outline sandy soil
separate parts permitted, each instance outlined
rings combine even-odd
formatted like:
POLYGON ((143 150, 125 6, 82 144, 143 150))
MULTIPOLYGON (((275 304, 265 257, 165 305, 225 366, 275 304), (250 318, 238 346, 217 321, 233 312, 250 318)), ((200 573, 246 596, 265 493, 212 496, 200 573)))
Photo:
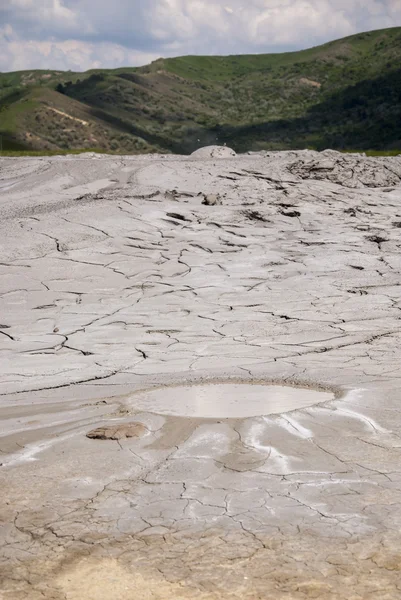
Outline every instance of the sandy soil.
POLYGON ((191 156, 0 158, 0 434, 1 600, 72 600, 257 599, 392 600, 401 597, 401 390, 400 386, 401 334, 401 158, 369 159, 363 156, 304 151, 224 157, 224 152, 191 156), (161 414, 160 386, 166 386, 166 406, 176 403, 175 415, 188 414, 184 386, 226 381, 299 386, 333 395, 325 402, 287 412, 234 418, 231 413, 214 418, 161 414), (135 405, 136 394, 158 389, 153 411, 135 405))

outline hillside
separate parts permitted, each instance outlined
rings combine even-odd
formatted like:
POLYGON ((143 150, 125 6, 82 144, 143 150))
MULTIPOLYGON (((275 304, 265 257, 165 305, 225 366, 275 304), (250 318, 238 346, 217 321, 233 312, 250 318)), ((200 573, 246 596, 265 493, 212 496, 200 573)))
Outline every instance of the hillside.
POLYGON ((216 141, 228 143, 238 151, 264 149, 313 148, 360 149, 400 149, 401 143, 401 27, 356 35, 307 50, 293 53, 218 57, 192 56, 170 59, 160 59, 145 67, 90 71, 83 73, 52 71, 28 71, 0 74, 0 128, 4 148, 25 148, 50 150, 84 148, 97 148, 109 151, 133 153, 159 151, 188 153, 200 146, 216 141))

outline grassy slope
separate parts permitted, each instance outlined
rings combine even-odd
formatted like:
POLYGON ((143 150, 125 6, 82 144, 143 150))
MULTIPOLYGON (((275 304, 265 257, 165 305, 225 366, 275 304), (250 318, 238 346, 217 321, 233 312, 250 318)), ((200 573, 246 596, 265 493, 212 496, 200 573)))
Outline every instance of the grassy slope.
POLYGON ((401 27, 356 35, 304 51, 280 54, 209 57, 192 56, 159 60, 146 67, 91 71, 84 73, 37 71, 0 74, 0 129, 9 141, 32 148, 44 149, 96 147, 110 151, 139 152, 157 150, 188 152, 201 145, 223 140, 237 149, 324 147, 375 149, 401 148, 401 27), (58 83, 64 84, 63 93, 55 91, 58 83))

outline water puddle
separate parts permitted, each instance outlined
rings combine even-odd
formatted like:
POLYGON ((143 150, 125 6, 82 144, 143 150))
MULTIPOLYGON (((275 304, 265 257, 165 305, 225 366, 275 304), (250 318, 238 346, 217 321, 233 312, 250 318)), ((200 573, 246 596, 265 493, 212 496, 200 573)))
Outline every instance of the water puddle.
POLYGON ((208 384, 172 386, 137 392, 129 398, 133 409, 174 416, 206 418, 241 418, 274 414, 279 414, 307 407, 334 399, 334 393, 287 386, 240 383, 212 383, 208 384))

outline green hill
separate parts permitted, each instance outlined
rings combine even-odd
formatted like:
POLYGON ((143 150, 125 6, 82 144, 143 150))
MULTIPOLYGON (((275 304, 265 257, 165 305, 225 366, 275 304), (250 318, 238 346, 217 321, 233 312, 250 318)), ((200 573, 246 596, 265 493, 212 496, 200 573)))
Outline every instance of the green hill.
POLYGON ((230 56, 225 57, 193 56, 158 60, 145 67, 90 71, 83 73, 52 71, 28 71, 0 74, 0 130, 5 148, 48 150, 94 148, 118 152, 140 152, 163 151, 187 153, 202 145, 226 142, 239 151, 262 149, 319 148, 388 150, 401 148, 401 27, 359 34, 304 51, 278 54, 230 56))

